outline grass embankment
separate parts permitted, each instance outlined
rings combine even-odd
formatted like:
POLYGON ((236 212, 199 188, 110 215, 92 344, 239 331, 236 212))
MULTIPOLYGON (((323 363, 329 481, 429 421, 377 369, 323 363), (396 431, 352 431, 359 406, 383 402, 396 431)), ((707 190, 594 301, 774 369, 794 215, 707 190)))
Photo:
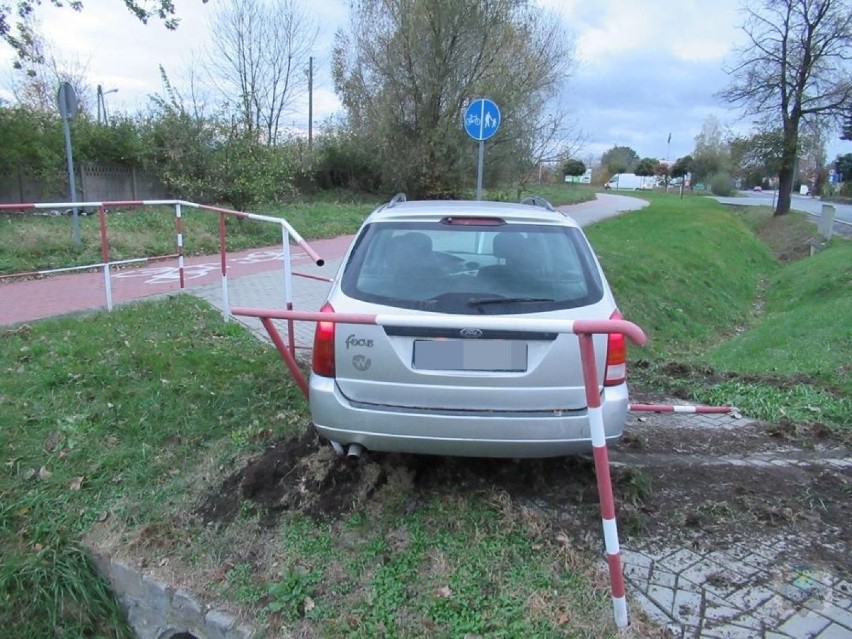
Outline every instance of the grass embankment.
MULTIPOLYGON (((102 255, 99 217, 94 213, 79 217, 81 243, 78 249, 72 243, 72 222, 69 216, 49 217, 29 211, 21 214, 0 213, 0 275, 101 263, 102 255)), ((253 209, 249 212, 285 218, 296 231, 308 240, 355 233, 368 214, 387 199, 326 194, 311 201, 274 205, 253 209)), ((173 207, 141 207, 136 209, 112 210, 107 215, 109 252, 111 261, 176 254, 175 213, 173 207)), ((186 255, 206 255, 219 252, 219 215, 214 212, 182 207, 184 226, 184 250, 186 255)), ((277 225, 227 217, 227 250, 232 251, 281 244, 281 232, 277 225)), ((594 199, 594 191, 583 187, 560 185, 534 185, 520 195, 538 194, 550 199, 555 206, 594 199)), ((516 192, 502 191, 485 195, 497 199, 515 201, 516 192)))
POLYGON ((218 313, 189 297, 157 303, 145 303, 110 314, 52 320, 0 331, 0 358, 3 380, 0 398, 0 556, 0 613, 4 636, 28 639, 51 637, 127 637, 117 610, 76 543, 94 522, 110 517, 149 521, 159 510, 178 499, 200 464, 233 463, 234 456, 260 447, 262 439, 305 419, 304 403, 295 389, 283 384, 279 357, 234 324, 223 324, 218 313))
POLYGON ((647 209, 599 224, 588 231, 625 315, 646 330, 650 343, 644 348, 632 348, 631 360, 646 360, 648 369, 633 366, 636 381, 707 403, 732 403, 750 416, 771 420, 819 421, 836 427, 852 427, 852 337, 844 319, 852 315, 852 243, 838 238, 824 251, 799 261, 782 263, 773 258, 773 251, 782 256, 807 253, 806 236, 816 230, 797 213, 774 220, 768 210, 750 207, 734 212, 708 198, 679 198, 657 194, 642 194, 653 202, 647 209))

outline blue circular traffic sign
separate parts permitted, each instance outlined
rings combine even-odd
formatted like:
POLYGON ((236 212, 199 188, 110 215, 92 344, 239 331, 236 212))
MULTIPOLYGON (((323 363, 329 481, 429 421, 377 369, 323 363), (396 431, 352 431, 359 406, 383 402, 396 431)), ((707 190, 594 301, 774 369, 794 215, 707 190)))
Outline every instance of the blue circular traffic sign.
POLYGON ((492 100, 486 99, 479 99, 473 101, 468 107, 465 113, 464 122, 465 129, 469 136, 475 140, 482 141, 488 139, 494 135, 499 127, 501 117, 499 108, 492 100))

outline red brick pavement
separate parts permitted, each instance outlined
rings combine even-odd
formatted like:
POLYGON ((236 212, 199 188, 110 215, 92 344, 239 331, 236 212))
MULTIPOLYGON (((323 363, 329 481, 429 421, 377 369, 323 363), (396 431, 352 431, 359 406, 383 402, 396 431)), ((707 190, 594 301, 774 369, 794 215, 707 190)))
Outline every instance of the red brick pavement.
MULTIPOLYGON (((0 325, 11 325, 52 316, 106 307, 105 281, 102 269, 97 271, 58 275, 23 281, 14 278, 0 279, 0 325)), ((112 300, 116 304, 180 290, 176 258, 111 270, 112 300)), ((282 246, 278 245, 228 254, 228 279, 281 269, 281 254, 282 246)), ((220 258, 218 254, 185 258, 185 277, 186 289, 221 282, 220 258)), ((352 240, 352 235, 307 242, 326 261, 343 257, 352 240)), ((310 258, 299 246, 291 246, 293 270, 298 271, 300 264, 312 263, 310 258)), ((335 274, 330 270, 325 275, 331 277, 335 274)))

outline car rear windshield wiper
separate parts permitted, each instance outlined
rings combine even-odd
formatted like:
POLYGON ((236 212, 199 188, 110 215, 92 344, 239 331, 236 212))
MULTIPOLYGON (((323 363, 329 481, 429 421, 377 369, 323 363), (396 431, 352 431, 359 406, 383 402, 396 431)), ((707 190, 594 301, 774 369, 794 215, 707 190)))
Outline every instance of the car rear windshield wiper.
POLYGON ((475 307, 487 305, 506 303, 524 303, 547 302, 553 302, 556 300, 549 298, 540 298, 518 297, 513 298, 491 298, 470 300, 468 304, 475 307))

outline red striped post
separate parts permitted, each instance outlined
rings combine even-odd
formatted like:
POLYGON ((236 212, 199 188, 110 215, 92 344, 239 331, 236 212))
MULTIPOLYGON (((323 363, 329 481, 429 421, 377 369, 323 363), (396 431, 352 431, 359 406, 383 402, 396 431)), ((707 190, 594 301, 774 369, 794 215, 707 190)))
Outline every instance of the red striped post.
POLYGON ((228 291, 227 268, 226 239, 226 226, 225 213, 220 211, 219 214, 219 230, 220 252, 221 278, 223 309, 223 315, 224 321, 228 321, 230 312, 228 291))
POLYGON ((100 230, 101 247, 102 255, 102 259, 105 264, 109 262, 108 236, 107 231, 106 209, 104 205, 101 205, 98 210, 100 230))
POLYGON ((175 216, 176 238, 180 286, 181 290, 185 288, 185 274, 184 251, 184 227, 181 208, 181 204, 179 202, 175 204, 175 216))
MULTIPOLYGON (((290 238, 287 225, 281 224, 282 240, 282 253, 284 284, 285 302, 285 306, 288 311, 293 311, 292 274, 291 261, 290 238)), ((295 341, 295 332, 294 321, 291 317, 287 319, 288 341, 291 355, 295 357, 296 350, 295 341)))
POLYGON ((639 412, 675 413, 700 414, 720 414, 731 413, 734 407, 728 406, 705 406, 701 405, 697 406, 681 405, 643 404, 629 404, 629 410, 639 412))
POLYGON ((306 399, 309 399, 309 387, 304 375, 298 365, 295 359, 295 355, 289 351, 270 317, 260 317, 262 323, 281 356, 306 399))
POLYGON ((628 626, 628 615, 622 566, 616 519, 615 507, 601 406, 592 333, 578 334, 580 347, 593 453, 607 558, 611 583, 611 594, 616 625, 620 628, 628 626))
POLYGON ((108 311, 111 311, 113 306, 112 297, 110 273, 109 254, 107 232, 106 209, 104 205, 101 205, 98 210, 100 230, 101 246, 103 266, 106 305, 108 311))

